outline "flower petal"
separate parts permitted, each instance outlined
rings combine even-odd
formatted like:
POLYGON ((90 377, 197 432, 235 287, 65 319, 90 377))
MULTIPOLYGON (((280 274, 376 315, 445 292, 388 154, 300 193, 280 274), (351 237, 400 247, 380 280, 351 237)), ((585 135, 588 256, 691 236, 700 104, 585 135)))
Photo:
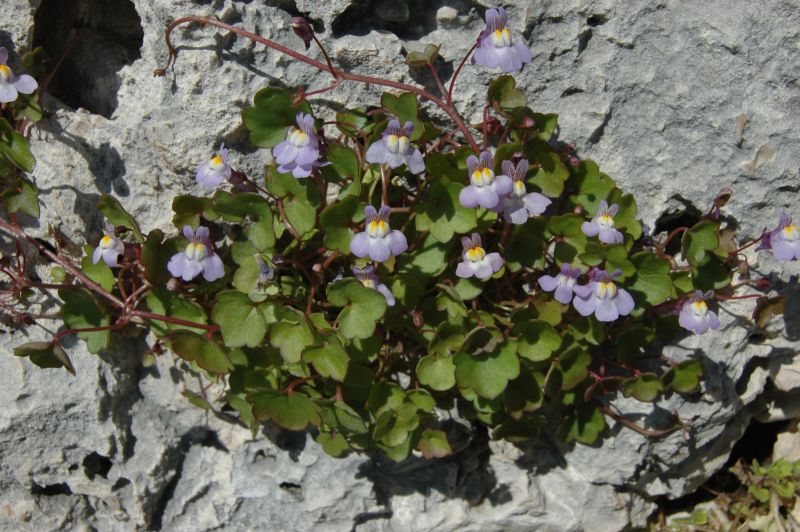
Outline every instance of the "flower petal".
POLYGON ((594 313, 596 306, 596 298, 594 294, 590 294, 588 298, 584 298, 579 296, 574 298, 572 302, 574 307, 578 313, 584 316, 588 316, 594 313))
POLYGON ((27 74, 21 74, 12 82, 17 91, 23 94, 32 94, 38 87, 36 80, 31 76, 27 74))
POLYGON ((635 303, 632 297, 626 289, 618 288, 617 294, 614 300, 617 309, 620 315, 625 316, 631 313, 635 307, 635 303))
POLYGON ((362 258, 369 254, 369 242, 370 236, 365 232, 360 232, 355 235, 351 241, 350 245, 350 249, 353 254, 357 257, 362 258))
POLYGON ((459 201, 463 207, 468 208, 476 208, 479 204, 479 200, 478 187, 472 185, 468 185, 461 190, 459 194, 459 201))
POLYGON ((552 202, 549 198, 541 194, 533 192, 527 194, 522 198, 529 212, 535 215, 541 215, 552 202))
POLYGON ((544 291, 549 292, 555 290, 558 285, 558 281, 556 277, 547 275, 543 275, 536 281, 539 285, 544 291))
POLYGON ((395 299, 393 294, 385 284, 381 283, 376 286, 376 289, 385 297, 387 302, 387 306, 391 307, 395 305, 395 299))
POLYGON ((376 262, 383 262, 389 259, 391 252, 388 240, 387 238, 368 238, 369 255, 372 260, 376 262))
POLYGON ((18 93, 14 86, 6 82, 0 81, 0 103, 9 103, 14 101, 17 99, 18 93))
POLYGON ((103 249, 98 246, 94 251, 92 255, 92 262, 93 264, 97 264, 101 258, 103 253, 103 249))
POLYGON ((484 260, 488 262, 491 267, 493 273, 495 273, 501 269, 504 263, 504 261, 500 254, 496 252, 486 254, 486 256, 484 260))
POLYGON ((492 184, 493 187, 498 196, 504 196, 512 192, 513 188, 513 181, 507 176, 502 174, 497 176, 492 184))
POLYGON ((474 272, 469 266, 468 262, 461 262, 457 265, 456 274, 457 276, 463 278, 468 278, 472 277, 474 272))
POLYGON ((223 277, 225 273, 224 266, 221 260, 217 254, 213 252, 203 259, 202 264, 203 277, 206 281, 211 282, 223 277))
POLYGON ((387 161, 389 153, 384 141, 382 139, 373 143, 367 150, 366 157, 367 162, 375 164, 381 164, 387 161))
POLYGON ((597 299, 595 311, 595 316, 599 321, 608 322, 616 320, 619 316, 619 312, 613 299, 597 299))
POLYGON ((184 252, 180 252, 174 255, 173 255, 167 265, 167 269, 173 277, 182 277, 187 266, 188 260, 184 252))
POLYGON ((407 162, 408 168, 411 173, 415 174, 419 174, 425 172, 425 164, 420 149, 414 149, 413 153, 408 157, 407 162))
POLYGON ((561 303, 568 304, 572 300, 573 294, 571 287, 562 284, 557 287, 555 291, 554 298, 561 303))
POLYGON ((407 250, 408 246, 406 237, 403 233, 398 230, 392 230, 386 237, 391 254, 395 256, 399 255, 407 250))

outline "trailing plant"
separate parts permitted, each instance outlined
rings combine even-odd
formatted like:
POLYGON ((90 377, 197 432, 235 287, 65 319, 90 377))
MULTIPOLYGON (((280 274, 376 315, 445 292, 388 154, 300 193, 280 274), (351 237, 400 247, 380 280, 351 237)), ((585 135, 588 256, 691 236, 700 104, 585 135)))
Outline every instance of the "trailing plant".
POLYGON ((486 11, 486 27, 445 86, 435 66, 438 45, 407 54, 408 67, 430 70, 440 94, 407 84, 336 69, 308 23, 299 17, 289 21, 308 49, 313 42, 323 52, 325 62, 210 17, 184 17, 168 25, 168 69, 178 54, 170 38, 175 27, 190 23, 225 29, 331 75, 331 85, 315 90, 264 87, 241 114, 252 144, 273 154, 263 175, 249 176, 235 168, 236 156, 223 146, 197 169, 196 178, 208 193, 176 196, 172 202, 174 229, 144 228, 113 196, 104 195, 96 208, 106 218, 103 237, 77 258, 62 247, 57 233, 48 241, 32 236, 19 214, 38 218, 37 191, 30 176, 34 163, 24 131, 40 114, 35 95, 4 104, 0 168, 8 184, 3 193, 6 216, 0 227, 15 251, 3 259, 2 310, 20 325, 47 319, 62 319, 65 326, 48 340, 20 345, 14 352, 40 366, 74 369, 60 339, 77 334, 93 354, 110 347, 116 335, 147 335, 151 358, 171 351, 211 380, 225 385, 221 397, 186 390, 189 401, 204 408, 233 408, 254 434, 265 420, 292 431, 315 427, 316 439, 330 455, 378 449, 399 461, 414 451, 436 458, 454 451, 441 422, 456 411, 462 420, 488 425, 494 438, 520 441, 551 430, 567 440, 592 445, 604 433, 609 418, 651 437, 691 428, 676 417, 669 426, 642 427, 611 406, 617 394, 647 402, 669 393, 693 394, 699 389, 703 368, 698 359, 674 360, 660 354, 660 346, 689 331, 699 335, 721 327, 713 306, 728 299, 758 298, 758 324, 779 310, 779 302, 758 293, 739 294, 745 287, 767 290, 770 281, 752 277, 741 251, 760 242, 782 260, 797 259, 800 240, 790 220, 742 246, 720 215, 731 194, 723 190, 699 223, 654 236, 637 219, 637 203, 591 160, 583 160, 554 141, 558 115, 533 111, 511 73, 532 60, 530 50, 514 42, 502 8, 486 11), (505 72, 488 86, 482 124, 469 126, 456 110, 456 80, 470 57, 473 63, 505 72), (333 90, 348 80, 388 88, 377 103, 339 108, 333 118, 312 97, 333 90), (55 290, 62 304, 56 316, 32 312, 33 292, 55 290), (32 248, 53 265, 48 283, 32 278, 29 256, 32 248), (442 111, 452 123, 431 119, 432 105, 442 111))

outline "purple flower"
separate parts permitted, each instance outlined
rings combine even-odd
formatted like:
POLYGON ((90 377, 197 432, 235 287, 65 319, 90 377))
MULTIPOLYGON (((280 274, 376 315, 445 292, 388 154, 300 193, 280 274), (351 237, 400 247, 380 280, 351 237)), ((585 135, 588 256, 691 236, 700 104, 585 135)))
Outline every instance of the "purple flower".
POLYGON ((679 324, 684 328, 694 332, 699 335, 704 334, 708 329, 715 330, 720 328, 720 323, 716 314, 708 309, 708 304, 704 301, 714 294, 710 291, 704 294, 700 291, 696 291, 693 296, 683 304, 679 317, 679 324))
POLYGON ((231 177, 232 170, 228 163, 228 151, 222 143, 218 152, 211 160, 204 163, 199 166, 196 173, 196 181, 204 186, 205 188, 210 189, 217 187, 221 182, 231 177))
POLYGON ((17 75, 7 66, 8 52, 5 47, 0 47, 0 103, 8 103, 13 102, 18 98, 18 93, 27 94, 31 94, 37 89, 38 85, 35 79, 27 74, 17 75))
POLYGON ((480 279, 485 279, 492 276, 495 273, 503 266, 504 262, 499 253, 495 252, 487 254, 482 246, 481 239, 477 233, 473 233, 471 237, 462 237, 463 253, 463 261, 457 265, 456 275, 462 278, 468 278, 474 276, 480 279))
POLYGON ((529 166, 528 160, 520 160, 516 166, 510 161, 503 161, 502 166, 504 175, 512 179, 512 190, 508 195, 500 197, 500 201, 493 210, 497 212, 502 212, 506 221, 515 224, 524 224, 528 219, 530 214, 535 216, 543 213, 547 207, 552 203, 550 199, 539 193, 526 193, 525 179, 529 166))
POLYGON ((92 260, 93 264, 97 264, 101 258, 111 268, 118 266, 117 257, 124 252, 124 244, 115 234, 115 227, 107 221, 104 221, 104 235, 101 239, 97 247, 93 253, 92 260))
POLYGON ((770 232, 765 232, 762 236, 762 244, 756 249, 771 249, 775 257, 781 261, 788 261, 800 259, 800 232, 796 226, 792 224, 792 217, 783 211, 779 219, 778 227, 774 230, 770 232))
POLYGON ((260 254, 254 254, 255 261, 259 268, 259 272, 256 284, 258 288, 262 288, 265 285, 273 280, 275 273, 275 269, 264 261, 260 254))
POLYGON ((272 153, 275 160, 279 165, 278 171, 284 173, 291 172, 295 178, 304 178, 309 176, 314 168, 322 165, 318 161, 320 156, 319 145, 319 139, 314 128, 314 121, 313 116, 299 112, 296 116, 297 127, 290 127, 287 139, 273 148, 272 153))
POLYGON ((359 258, 369 256, 374 262, 384 262, 392 256, 396 256, 404 252, 408 246, 406 237, 399 231, 390 229, 389 220, 391 209, 384 205, 376 212, 375 208, 371 206, 365 207, 365 231, 359 233, 354 236, 350 244, 351 252, 359 258))
POLYGON ((501 196, 509 194, 513 188, 511 178, 505 175, 495 176, 493 169, 494 165, 492 155, 487 151, 482 151, 479 158, 472 155, 467 158, 468 173, 471 183, 460 191, 459 200, 463 207, 472 208, 479 206, 488 209, 493 209, 498 205, 501 196))
POLYGON ((185 250, 173 256, 167 266, 170 273, 175 277, 180 277, 185 281, 190 281, 202 272, 205 280, 211 282, 224 276, 224 267, 222 261, 214 251, 209 236, 209 230, 205 227, 198 227, 195 233, 189 225, 183 227, 183 234, 189 242, 185 250))
POLYGON ((289 25, 293 30, 295 34, 303 40, 306 50, 308 50, 312 41, 314 38, 314 31, 310 24, 302 17, 294 17, 289 20, 289 25))
POLYGON ((600 202, 598 212, 590 222, 584 222, 581 228, 584 234, 588 236, 599 236, 600 241, 607 244, 622 243, 624 240, 623 234, 614 228, 614 217, 618 212, 619 208, 617 204, 613 204, 609 207, 607 202, 604 200, 600 202))
POLYGON ((562 264, 560 273, 556 276, 543 275, 538 279, 538 283, 542 289, 548 292, 555 291, 554 295, 556 300, 564 304, 568 304, 572 300, 574 288, 578 278, 582 273, 580 269, 573 269, 567 264, 562 264))
POLYGON ((392 293, 386 285, 380 282, 375 270, 375 267, 370 264, 363 269, 353 268, 353 272, 356 279, 360 281, 365 286, 369 288, 374 289, 381 293, 385 298, 388 306, 395 306, 395 299, 392 293))
POLYGON ((596 270, 591 276, 591 280, 588 285, 574 286, 573 290, 576 296, 573 301, 574 308, 583 316, 594 314, 599 321, 608 322, 616 320, 620 315, 624 316, 630 314, 634 307, 634 302, 631 296, 626 290, 617 287, 613 280, 621 274, 620 269, 609 275, 605 270, 596 270))
POLYGON ((489 68, 500 67, 502 71, 506 73, 520 71, 523 65, 533 59, 529 48, 522 44, 512 44, 511 32, 506 28, 507 18, 505 9, 501 7, 496 9, 488 9, 485 14, 486 27, 478 37, 477 48, 472 58, 472 63, 477 63, 489 68))
POLYGON ((368 163, 387 164, 393 169, 405 164, 412 173, 417 174, 424 172, 425 167, 421 151, 410 144, 410 138, 414 129, 413 123, 409 121, 401 128, 398 120, 392 119, 383 134, 382 138, 371 145, 366 154, 366 159, 368 163))

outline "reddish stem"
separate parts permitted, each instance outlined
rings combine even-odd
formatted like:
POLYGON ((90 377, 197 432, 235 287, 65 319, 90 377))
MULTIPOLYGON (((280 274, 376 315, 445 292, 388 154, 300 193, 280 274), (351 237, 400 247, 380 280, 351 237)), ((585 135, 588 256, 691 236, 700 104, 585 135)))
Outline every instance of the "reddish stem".
POLYGON ((240 35, 323 71, 327 71, 337 78, 369 84, 386 86, 413 93, 432 102, 443 110, 451 118, 476 154, 480 151, 477 144, 463 120, 452 105, 452 93, 453 83, 451 82, 449 102, 444 101, 425 90, 415 86, 395 81, 347 72, 322 63, 264 37, 212 18, 197 16, 188 16, 177 19, 170 23, 165 32, 165 38, 169 53, 165 67, 154 71, 154 75, 159 76, 165 75, 167 69, 173 64, 178 51, 172 44, 170 37, 174 28, 182 24, 192 22, 204 25, 215 26, 240 35))
POLYGON ((477 46, 477 40, 468 51, 457 68, 453 75, 450 82, 449 87, 447 98, 447 104, 452 105, 453 96, 453 92, 456 81, 461 71, 467 60, 471 55, 477 46))

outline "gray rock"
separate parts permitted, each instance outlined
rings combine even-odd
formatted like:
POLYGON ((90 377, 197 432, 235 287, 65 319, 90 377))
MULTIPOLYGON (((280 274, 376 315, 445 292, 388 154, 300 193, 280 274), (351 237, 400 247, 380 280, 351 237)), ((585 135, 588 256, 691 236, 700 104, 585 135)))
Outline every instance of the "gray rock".
MULTIPOLYGON (((651 406, 619 398, 615 407, 650 427, 665 426, 674 410, 691 429, 654 440, 614 424, 600 446, 565 448, 543 441, 519 446, 476 439, 464 453, 433 463, 412 459, 398 466, 357 456, 330 460, 309 437, 271 431, 252 441, 246 429, 190 406, 179 391, 200 389, 199 376, 166 355, 151 369, 139 365, 142 339, 97 358, 78 343, 67 347, 79 375, 37 368, 8 354, 0 358, 0 449, 0 528, 8 530, 101 529, 270 530, 551 530, 618 529, 643 525, 657 496, 677 497, 692 490, 722 466, 753 415, 770 415, 769 405, 784 400, 763 392, 776 384, 784 399, 797 391, 796 356, 800 328, 796 291, 789 279, 798 269, 761 254, 750 258, 760 271, 777 271, 780 291, 791 296, 785 316, 773 319, 766 342, 752 344, 748 301, 722 305, 722 333, 688 338, 665 353, 676 359, 700 358, 709 373, 701 394, 691 398, 668 395, 651 406)), ((685 202, 705 211, 719 187, 735 190, 728 211, 740 222, 742 235, 755 236, 795 203, 800 143, 795 133, 800 104, 799 68, 800 13, 790 1, 710 1, 705 3, 577 1, 506 2, 515 40, 529 43, 535 58, 516 78, 535 110, 560 113, 559 142, 575 142, 580 156, 591 158, 637 198, 641 216, 652 228, 664 212, 685 202), (768 143, 775 157, 751 170, 740 167, 768 143), (744 112, 750 121, 737 131, 736 118, 744 112)), ((248 146, 239 113, 264 84, 316 88, 328 85, 330 77, 221 31, 187 25, 173 34, 180 51, 176 64, 163 79, 151 75, 166 59, 162 30, 171 19, 189 14, 215 15, 300 50, 303 45, 285 24, 293 12, 305 13, 319 24, 320 37, 339 66, 410 83, 416 78, 403 63, 402 50, 422 50, 425 43, 441 43, 443 61, 455 68, 483 27, 482 13, 470 2, 410 2, 408 15, 394 13, 395 4, 336 1, 137 0, 134 6, 143 40, 134 46, 110 29, 93 34, 76 48, 74 63, 83 73, 78 84, 44 100, 49 114, 33 132, 32 146, 39 163, 34 174, 42 192, 42 231, 52 222, 78 243, 100 230, 94 203, 101 192, 114 192, 147 228, 171 229, 170 197, 197 191, 193 171, 224 139, 236 165, 256 176, 269 156, 248 146)), ((55 3, 14 0, 0 14, 0 44, 21 49, 32 45, 34 10, 55 3)), ((458 107, 469 123, 479 122, 487 83, 498 74, 467 63, 457 85, 458 107)), ((381 87, 348 84, 318 101, 324 115, 343 106, 377 101, 381 87)), ((47 333, 34 328, 1 337, 4 350, 47 333)), ((49 15, 55 33, 68 31, 72 21, 49 15)))

